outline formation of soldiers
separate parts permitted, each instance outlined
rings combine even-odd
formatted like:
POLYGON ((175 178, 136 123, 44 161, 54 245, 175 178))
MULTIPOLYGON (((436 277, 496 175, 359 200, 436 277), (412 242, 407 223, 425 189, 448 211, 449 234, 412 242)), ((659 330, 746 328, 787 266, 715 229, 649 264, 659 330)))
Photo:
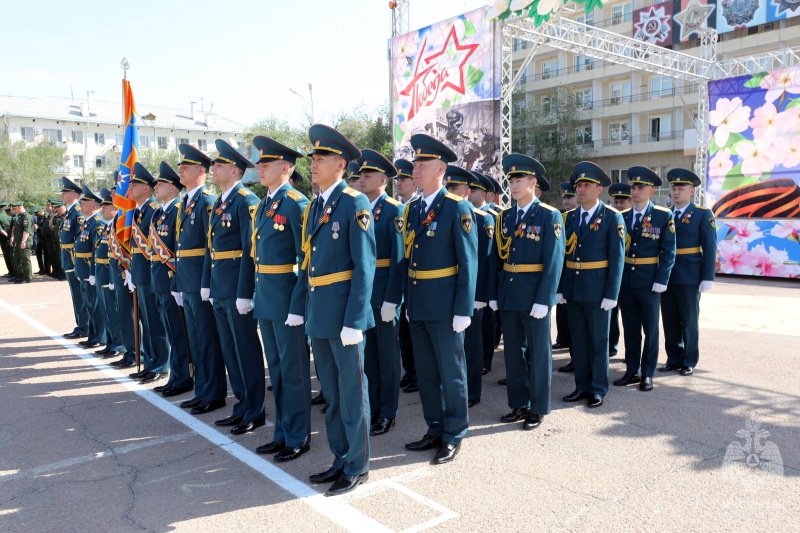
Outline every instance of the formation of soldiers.
POLYGON ((49 199, 45 208, 34 206, 28 211, 22 202, 0 203, 0 246, 2 250, 7 271, 5 278, 12 283, 30 283, 33 279, 31 256, 36 256, 39 270, 36 275, 45 275, 60 280, 65 279, 60 263, 61 256, 59 238, 61 218, 56 212, 62 204, 60 199, 49 199))
POLYGON ((658 316, 663 316, 668 362, 660 369, 690 374, 698 361, 698 317, 700 293, 713 285, 716 249, 711 212, 690 202, 699 179, 689 170, 675 169, 668 174, 675 211, 655 207, 649 198, 662 180, 646 167, 628 169, 628 185, 614 185, 613 196, 631 198, 632 205, 619 211, 598 199, 611 180, 601 168, 590 162, 578 163, 562 189, 566 212, 538 201, 541 191, 551 188, 540 161, 515 153, 502 160, 513 204, 505 210, 493 202, 501 186, 490 177, 454 166, 457 154, 436 139, 422 134, 412 136, 413 161, 390 161, 372 149, 361 150, 328 126, 316 125, 308 130, 312 148, 307 156, 264 136, 253 139, 260 156, 254 164, 223 140, 216 141, 215 159, 184 143, 177 171, 164 162, 155 176, 137 162, 130 179, 129 198, 136 202, 129 250, 118 241, 112 191, 103 189, 99 195, 62 177, 61 260, 72 295, 76 327, 64 337, 79 340, 121 369, 142 365, 129 375, 166 397, 193 394, 179 405, 200 416, 226 407, 228 381, 235 399, 229 415, 214 422, 238 436, 265 425, 266 370, 275 405, 272 439, 255 450, 280 462, 295 460, 311 448, 311 404, 324 402, 328 443, 333 457, 329 470, 309 476, 312 483, 329 483, 328 495, 347 493, 368 479, 371 439, 394 428, 401 390, 419 393, 427 431, 404 447, 412 451, 434 450, 433 465, 454 460, 469 427, 468 409, 481 402, 481 376, 489 371, 502 324, 509 412, 500 419, 532 431, 551 410, 552 345, 550 336, 552 308, 558 304, 559 346, 569 346, 576 390, 562 399, 599 408, 608 390, 611 311, 620 308, 624 327, 626 372, 614 385, 640 384, 641 391, 651 390, 658 349, 658 316), (294 169, 298 158, 309 156, 315 195, 310 201, 292 186, 304 178, 294 169), (267 194, 262 200, 240 184, 244 171, 254 167, 267 194), (311 399, 311 350, 322 394, 311 399), (219 198, 206 187, 209 174, 221 192, 219 198), (392 179, 398 200, 385 194, 392 179))

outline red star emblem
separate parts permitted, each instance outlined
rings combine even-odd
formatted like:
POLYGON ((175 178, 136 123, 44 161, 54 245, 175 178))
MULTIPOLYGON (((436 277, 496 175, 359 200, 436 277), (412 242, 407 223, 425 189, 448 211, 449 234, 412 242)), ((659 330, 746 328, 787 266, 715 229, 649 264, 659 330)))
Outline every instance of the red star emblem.
MULTIPOLYGON (((410 96, 412 100, 408 116, 409 119, 413 118, 419 109, 433 104, 441 92, 449 88, 463 95, 465 91, 464 69, 470 57, 480 45, 476 44, 462 45, 458 40, 455 27, 453 25, 440 51, 423 58, 421 52, 414 70, 414 75, 409 84, 400 94, 406 96, 410 96), (453 59, 445 55, 451 45, 455 52, 453 59), (420 70, 424 63, 425 67, 420 70)), ((420 49, 425 50, 427 43, 427 37, 420 49)))

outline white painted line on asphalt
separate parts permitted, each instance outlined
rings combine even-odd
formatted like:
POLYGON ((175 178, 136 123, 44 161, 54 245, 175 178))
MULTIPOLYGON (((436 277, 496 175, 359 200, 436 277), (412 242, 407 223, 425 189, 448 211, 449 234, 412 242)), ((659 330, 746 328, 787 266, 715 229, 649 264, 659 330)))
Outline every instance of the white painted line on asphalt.
POLYGON ((250 467, 347 531, 375 533, 379 532, 394 533, 391 529, 355 509, 340 497, 326 497, 302 482, 189 414, 100 361, 17 308, 0 299, 0 306, 11 312, 20 319, 65 348, 71 353, 81 358, 167 414, 179 421, 198 434, 250 467))
POLYGON ((0 484, 20 478, 33 477, 52 472, 106 457, 127 453, 148 447, 177 441, 196 436, 196 432, 186 432, 180 434, 167 436, 128 445, 114 449, 110 452, 106 451, 89 454, 79 457, 67 459, 27 470, 17 472, 10 474, 0 475, 0 484))

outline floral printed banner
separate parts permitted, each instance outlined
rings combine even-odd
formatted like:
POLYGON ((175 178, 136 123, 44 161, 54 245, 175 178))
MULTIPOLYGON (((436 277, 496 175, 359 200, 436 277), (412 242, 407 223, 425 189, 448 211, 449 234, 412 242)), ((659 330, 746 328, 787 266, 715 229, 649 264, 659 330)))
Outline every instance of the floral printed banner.
POLYGON ((800 277, 800 220, 778 220, 726 219, 718 221, 717 239, 718 243, 718 255, 717 272, 727 274, 749 275, 766 277, 795 278, 800 277))
POLYGON ((423 133, 433 136, 448 145, 459 157, 456 164, 465 168, 497 176, 501 174, 500 161, 501 31, 498 23, 487 19, 484 7, 392 39, 392 68, 394 121, 393 128, 396 158, 412 159, 413 155, 409 140, 413 134, 423 133))
POLYGON ((762 73, 709 82, 709 161, 706 186, 707 202, 716 217, 784 218, 800 217, 800 116, 800 67, 792 67, 762 73))

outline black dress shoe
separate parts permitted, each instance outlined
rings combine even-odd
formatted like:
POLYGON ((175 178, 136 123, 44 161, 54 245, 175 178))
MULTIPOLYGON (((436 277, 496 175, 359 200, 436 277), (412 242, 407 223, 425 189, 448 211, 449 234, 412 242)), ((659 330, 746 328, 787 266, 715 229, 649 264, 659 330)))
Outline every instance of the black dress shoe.
POLYGON ((135 379, 139 379, 143 378, 149 374, 151 372, 148 370, 141 370, 141 371, 130 374, 129 373, 129 377, 135 379))
POLYGON ((541 425, 542 419, 543 419, 543 415, 532 414, 524 420, 522 427, 523 430, 532 430, 541 425))
MULTIPOLYGON (((212 412, 225 406, 226 402, 224 398, 223 399, 205 402, 205 401, 192 408, 191 413, 195 415, 203 414, 212 412)), ((239 420, 232 424, 222 424, 225 425, 233 425, 237 424, 241 421, 239 420)))
POLYGON ((518 421, 523 419, 529 416, 530 412, 530 408, 513 408, 511 412, 501 417, 501 422, 510 423, 518 421))
POLYGON ((321 392, 311 400, 311 405, 320 405, 324 403, 325 403, 325 399, 323 393, 324 392, 321 392))
POLYGON ((122 355, 122 354, 114 350, 112 350, 102 356, 103 359, 108 359, 122 355))
POLYGON ((109 345, 106 345, 103 349, 99 350, 96 350, 94 353, 98 355, 105 355, 112 351, 109 345))
POLYGON ((274 441, 258 447, 255 451, 260 454, 272 454, 277 452, 285 448, 285 443, 281 441, 274 441))
POLYGON ((162 372, 150 372, 149 374, 140 380, 140 384, 146 384, 155 382, 164 379, 168 377, 168 373, 162 372))
POLYGON ((615 386, 626 386, 632 384, 639 383, 641 380, 641 374, 635 374, 625 373, 622 377, 614 381, 613 384, 615 386))
POLYGON ((268 387, 267 385, 267 390, 269 391, 273 391, 273 387, 274 386, 270 385, 268 387))
POLYGON ((243 420, 243 415, 233 415, 221 420, 215 421, 215 425, 220 426, 236 426, 240 424, 243 420))
POLYGON ((131 361, 124 361, 124 360, 116 367, 121 369, 124 368, 130 368, 135 366, 135 362, 131 361))
POLYGON ((183 401, 180 405, 181 408, 193 408, 203 403, 203 401, 201 397, 194 397, 191 399, 183 401))
POLYGON ((685 367, 681 367, 680 374, 684 376, 688 376, 693 374, 693 367, 687 367, 689 366, 685 367))
POLYGON ((468 400, 468 408, 471 408, 479 404, 480 404, 481 399, 479 398, 474 398, 476 399, 472 399, 468 400))
POLYGON ((619 350, 611 348, 609 350, 609 357, 612 357, 617 355, 619 350))
POLYGON ((561 399, 565 402, 576 402, 580 400, 588 397, 587 393, 580 391, 577 389, 570 394, 561 399))
POLYGON ((310 445, 308 444, 300 448, 295 448, 285 447, 275 454, 273 459, 278 462, 287 462, 295 459, 299 457, 310 449, 310 445))
POLYGON ((421 451, 431 449, 440 446, 442 443, 441 437, 437 437, 426 434, 418 441, 412 442, 405 445, 405 448, 412 451, 421 451))
POLYGON ((256 429, 265 425, 265 420, 260 420, 258 421, 243 421, 238 425, 233 427, 229 432, 234 435, 239 435, 250 432, 254 431, 256 429))
POLYGON ((641 381, 639 388, 641 391, 651 391, 653 390, 653 386, 652 379, 651 377, 644 377, 641 381))
POLYGON ((88 335, 82 335, 74 332, 70 332, 62 335, 64 338, 71 339, 86 337, 88 335))
POLYGON ((109 363, 108 362, 109 366, 115 367, 119 367, 125 362, 125 358, 123 357, 120 359, 109 363))
POLYGON ((371 425, 377 422, 378 419, 380 418, 378 414, 372 414, 370 418, 370 425, 371 425))
POLYGON ((599 395, 595 394, 592 394, 589 398, 587 404, 588 408, 595 408, 599 407, 603 405, 603 397, 599 395))
POLYGON ((343 470, 332 467, 324 472, 316 474, 310 476, 309 479, 312 483, 330 483, 338 480, 343 474, 343 470))
POLYGON ((407 373, 402 376, 402 377, 399 383, 399 387, 402 388, 406 387, 412 380, 412 377, 407 373))
POLYGON ((368 472, 367 472, 357 476, 351 476, 343 474, 333 483, 326 493, 329 496, 341 495, 353 491, 359 485, 367 481, 369 476, 368 472))
POLYGON ((682 366, 678 364, 671 364, 667 363, 660 367, 658 367, 658 370, 663 372, 681 370, 682 366))
POLYGON ((391 418, 379 417, 371 426, 370 435, 375 436, 384 434, 388 432, 395 424, 395 418, 391 418))
POLYGON ((570 345, 565 343, 556 343, 552 345, 552 349, 555 350, 569 348, 570 345))
POLYGON ((403 390, 404 393, 411 393, 418 392, 419 390, 418 382, 416 381, 411 381, 403 390))
POLYGON ((162 396, 167 397, 177 396, 184 394, 193 390, 194 388, 193 386, 189 386, 179 387, 172 386, 172 387, 162 392, 162 396))
POLYGON ((153 388, 153 391, 156 392, 162 393, 172 388, 173 385, 170 383, 168 383, 163 385, 159 386, 153 388))
POLYGON ((443 442, 440 446, 433 459, 431 464, 437 465, 449 462, 453 460, 460 450, 460 443, 456 444, 443 442))
POLYGON ((84 341, 77 343, 86 349, 89 349, 101 346, 101 343, 97 342, 90 341, 86 340, 88 341, 84 341))
POLYGON ((574 372, 574 366, 572 362, 570 361, 569 363, 565 365, 558 368, 558 372, 567 373, 574 372))
POLYGON ((507 378, 503 378, 497 381, 498 385, 503 386, 507 386, 507 378))

